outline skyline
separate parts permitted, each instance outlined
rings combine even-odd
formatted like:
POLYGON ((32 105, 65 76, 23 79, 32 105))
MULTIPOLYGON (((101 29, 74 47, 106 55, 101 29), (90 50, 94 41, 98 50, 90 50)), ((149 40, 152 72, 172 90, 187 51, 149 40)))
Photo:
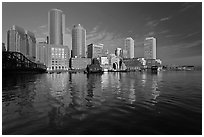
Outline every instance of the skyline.
POLYGON ((82 2, 74 3, 73 2, 45 3, 35 2, 37 3, 9 3, 3 2, 2 7, 2 42, 7 44, 6 35, 9 28, 13 25, 17 25, 34 33, 37 39, 42 38, 46 39, 48 32, 48 10, 55 8, 62 10, 66 17, 66 32, 69 37, 69 42, 71 42, 71 31, 74 25, 81 24, 86 29, 87 33, 86 45, 93 43, 95 44, 100 43, 104 43, 104 49, 108 49, 112 54, 117 47, 124 48, 124 39, 131 36, 135 42, 135 57, 144 57, 144 41, 145 37, 152 36, 157 39, 157 58, 162 59, 162 64, 195 65, 202 65, 202 9, 201 2, 187 3, 154 3, 150 2, 146 3, 139 2, 129 3, 100 3, 102 2, 94 3, 86 3, 82 2))

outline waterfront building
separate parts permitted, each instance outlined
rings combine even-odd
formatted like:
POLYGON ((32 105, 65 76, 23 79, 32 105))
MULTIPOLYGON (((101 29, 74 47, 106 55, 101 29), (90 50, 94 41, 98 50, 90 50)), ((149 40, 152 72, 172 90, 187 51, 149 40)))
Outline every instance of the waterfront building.
POLYGON ((47 66, 48 64, 48 47, 49 45, 45 42, 40 42, 36 44, 36 62, 41 63, 47 66))
POLYGON ((63 34, 65 31, 65 16, 62 11, 63 10, 55 9, 51 9, 48 13, 48 21, 49 37, 49 44, 62 45, 63 45, 63 34))
POLYGON ((144 58, 147 59, 156 59, 156 38, 152 37, 149 37, 145 39, 144 46, 144 58))
POLYGON ((15 25, 14 25, 8 30, 7 35, 7 49, 8 51, 19 52, 21 53, 28 58, 33 61, 35 61, 36 55, 36 39, 34 33, 33 33, 22 28, 15 25))
POLYGON ((72 30, 72 57, 77 58, 75 57, 79 58, 83 58, 87 57, 86 39, 86 31, 79 23, 78 25, 74 25, 73 29, 72 30))
POLYGON ((145 62, 145 60, 141 58, 125 58, 124 60, 123 58, 123 63, 124 63, 128 70, 141 70, 139 69, 144 68, 145 62))
POLYGON ((48 57, 48 61, 47 66, 48 70, 68 70, 69 66, 69 50, 67 46, 59 45, 49 44, 51 45, 48 45, 47 51, 48 57))
POLYGON ((39 62, 46 65, 48 71, 59 70, 68 70, 69 66, 69 50, 67 46, 59 45, 49 44, 43 43, 39 43, 37 44, 36 55, 37 56, 36 58, 37 62, 39 62))
POLYGON ((72 69, 76 69, 81 70, 82 69, 86 69, 87 65, 90 65, 92 60, 91 58, 71 58, 70 61, 70 68, 72 69))
POLYGON ((130 37, 129 37, 125 39, 125 45, 124 50, 127 50, 127 58, 134 58, 134 40, 130 37))
POLYGON ((97 44, 90 44, 88 45, 87 54, 88 52, 87 57, 90 58, 97 58, 103 56, 103 45, 101 44, 95 45, 97 44))
POLYGON ((49 33, 49 37, 47 37, 47 42, 49 43, 47 46, 47 61, 46 65, 48 70, 68 70, 69 66, 70 51, 68 47, 68 45, 64 45, 65 43, 65 14, 63 14, 63 11, 58 9, 51 9, 48 13, 48 23, 49 33))
POLYGON ((147 68, 151 68, 153 66, 161 67, 162 61, 159 59, 146 59, 146 66, 147 68))

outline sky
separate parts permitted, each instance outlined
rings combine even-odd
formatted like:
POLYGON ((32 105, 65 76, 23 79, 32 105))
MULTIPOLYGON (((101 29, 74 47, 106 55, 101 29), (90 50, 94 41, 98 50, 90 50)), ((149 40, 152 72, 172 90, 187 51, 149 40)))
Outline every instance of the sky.
POLYGON ((108 49, 109 53, 114 53, 114 50, 118 47, 124 48, 124 39, 131 36, 135 42, 135 57, 144 57, 144 39, 147 37, 155 37, 157 40, 157 58, 162 59, 162 64, 167 65, 202 65, 202 3, 200 2, 187 3, 181 2, 138 2, 75 2, 35 2, 37 3, 29 2, 2 2, 2 42, 7 43, 7 31, 13 24, 21 27, 34 33, 38 41, 39 40, 45 39, 48 34, 48 11, 54 8, 61 9, 66 17, 66 27, 67 41, 71 44, 71 30, 75 24, 81 24, 86 30, 86 44, 95 43, 93 44, 104 43, 104 49, 108 49))

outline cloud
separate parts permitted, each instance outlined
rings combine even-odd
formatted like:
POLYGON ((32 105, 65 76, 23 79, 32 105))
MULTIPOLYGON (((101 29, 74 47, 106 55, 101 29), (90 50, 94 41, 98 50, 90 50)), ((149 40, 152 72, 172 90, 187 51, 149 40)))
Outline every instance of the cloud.
POLYGON ((103 30, 99 31, 100 26, 99 25, 95 26, 93 29, 92 28, 90 32, 87 32, 86 41, 87 45, 92 43, 97 44, 101 43, 104 44, 104 48, 105 50, 107 49, 112 53, 114 52, 115 48, 120 47, 122 47, 123 49, 124 41, 125 38, 124 38, 119 34, 112 33, 105 30, 103 30))
POLYGON ((195 32, 189 33, 182 38, 183 39, 185 39, 193 36, 199 33, 201 33, 201 31, 197 31, 195 32))
POLYGON ((198 5, 198 3, 191 3, 193 2, 189 3, 188 2, 183 4, 182 3, 182 8, 178 11, 180 12, 184 12, 198 5))
POLYGON ((107 35, 109 35, 104 31, 102 32, 100 32, 91 34, 87 34, 86 39, 87 37, 87 44, 96 43, 97 43, 107 35))
POLYGON ((198 40, 190 43, 182 43, 181 46, 185 48, 190 48, 195 47, 201 45, 202 48, 202 40, 198 40))
POLYGON ((155 31, 149 31, 151 32, 147 32, 144 36, 145 37, 153 37, 157 34, 156 33, 155 31))
POLYGON ((167 35, 164 37, 169 38, 173 38, 182 36, 182 34, 169 34, 171 35, 167 35))
POLYGON ((159 23, 159 21, 157 20, 150 20, 152 21, 148 21, 146 24, 146 26, 151 27, 156 27, 159 23))
POLYGON ((48 27, 47 29, 48 26, 46 24, 44 25, 39 26, 33 31, 36 37, 39 38, 45 37, 45 39, 47 35, 48 37, 48 27))
POLYGON ((161 18, 160 21, 163 22, 161 21, 166 21, 170 19, 170 17, 163 17, 165 18, 161 18))
POLYGON ((99 25, 96 26, 92 29, 93 30, 88 33, 91 34, 92 34, 97 32, 99 28, 99 25))
POLYGON ((160 58, 165 59, 177 58, 188 57, 202 55, 202 40, 195 40, 197 41, 187 42, 182 42, 175 44, 167 45, 157 48, 157 52, 160 58))
POLYGON ((161 31, 157 33, 159 34, 165 34, 171 31, 168 29, 164 30, 161 31))
MULTIPOLYGON (((171 19, 173 17, 167 16, 169 17, 164 17, 160 19, 156 19, 152 20, 148 21, 145 25, 148 27, 154 28, 154 27, 158 26, 160 22, 163 22, 171 19)), ((149 20, 149 18, 147 19, 149 20)))

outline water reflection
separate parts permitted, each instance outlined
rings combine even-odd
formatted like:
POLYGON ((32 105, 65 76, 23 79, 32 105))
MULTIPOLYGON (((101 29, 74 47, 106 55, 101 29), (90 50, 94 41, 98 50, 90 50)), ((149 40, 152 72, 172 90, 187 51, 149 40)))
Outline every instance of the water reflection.
MULTIPOLYGON (((38 93, 37 92, 38 88, 35 86, 39 83, 39 79, 43 79, 43 75, 35 75, 21 74, 19 75, 15 75, 15 77, 8 76, 4 76, 3 79, 2 101, 2 112, 3 118, 2 116, 3 131, 9 132, 10 131, 5 129, 15 128, 19 128, 18 123, 19 119, 21 124, 25 124, 29 122, 31 120, 35 120, 39 118, 32 116, 34 115, 38 113, 38 112, 35 108, 35 99, 38 93)), ((18 130, 15 131, 18 132, 18 130)))
POLYGON ((132 126, 137 124, 133 123, 139 121, 139 118, 144 118, 146 120, 145 116, 149 115, 146 110, 150 110, 154 112, 161 101, 162 96, 160 95, 164 94, 164 79, 162 73, 153 74, 149 73, 129 72, 131 73, 119 73, 115 73, 93 74, 89 75, 81 73, 71 74, 67 73, 34 75, 23 75, 10 79, 8 77, 4 78, 3 84, 2 101, 2 110, 3 115, 2 119, 3 129, 3 133, 29 133, 37 131, 41 128, 41 132, 45 133, 46 132, 53 133, 57 130, 66 129, 66 131, 79 131, 73 129, 85 128, 88 124, 93 130, 98 125, 97 120, 105 121, 106 119, 109 123, 127 126, 133 121, 132 126), (42 131, 44 129, 49 129, 49 131, 42 131), (90 126, 93 121, 93 127, 90 126), (124 121, 128 121, 126 125, 124 121))
POLYGON ((129 98, 130 104, 133 104, 134 101, 135 103, 136 99, 135 88, 134 83, 135 85, 135 80, 131 79, 130 82, 130 87, 129 91, 130 89, 129 98))

